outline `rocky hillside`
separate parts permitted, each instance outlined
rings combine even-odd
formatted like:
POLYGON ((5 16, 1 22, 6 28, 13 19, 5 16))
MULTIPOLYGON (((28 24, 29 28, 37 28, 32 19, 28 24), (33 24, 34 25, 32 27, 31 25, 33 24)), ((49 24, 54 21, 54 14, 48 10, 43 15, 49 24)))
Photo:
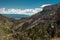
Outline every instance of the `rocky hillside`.
MULTIPOLYGON (((0 15, 0 40, 49 40, 55 37, 60 37, 60 34, 59 34, 60 33, 60 30, 57 27, 58 26, 58 20, 56 20, 58 18, 59 19, 60 16, 55 14, 60 14, 60 11, 59 10, 60 10, 60 4, 50 5, 50 6, 47 6, 43 8, 43 11, 37 13, 29 18, 23 19, 21 20, 10 19, 10 18, 4 16, 2 14, 0 15), (56 28, 57 28, 57 29, 56 28), (57 30, 58 29, 58 30, 57 30)), ((60 20, 59 20, 60 21, 60 20)), ((60 26, 59 27, 60 27, 60 26)))

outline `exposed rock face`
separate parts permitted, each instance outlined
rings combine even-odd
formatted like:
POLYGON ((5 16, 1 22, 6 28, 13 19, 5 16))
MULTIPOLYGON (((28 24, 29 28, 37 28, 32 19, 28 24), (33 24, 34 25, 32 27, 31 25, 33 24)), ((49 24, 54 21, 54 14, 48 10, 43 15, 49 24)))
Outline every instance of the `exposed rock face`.
POLYGON ((60 4, 57 4, 53 5, 47 6, 42 9, 46 10, 57 10, 59 8, 60 4))
POLYGON ((56 11, 55 16, 56 20, 60 20, 60 5, 59 7, 56 11))
POLYGON ((59 7, 56 11, 55 16, 56 23, 57 25, 57 29, 60 29, 60 5, 59 7))

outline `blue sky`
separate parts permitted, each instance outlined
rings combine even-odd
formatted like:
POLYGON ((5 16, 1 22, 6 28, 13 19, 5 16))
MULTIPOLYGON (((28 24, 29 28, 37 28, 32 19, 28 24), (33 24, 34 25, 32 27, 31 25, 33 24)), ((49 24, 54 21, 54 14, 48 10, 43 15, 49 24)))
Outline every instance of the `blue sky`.
POLYGON ((23 8, 21 9, 28 8, 35 8, 41 6, 39 5, 48 4, 55 4, 60 2, 60 0, 0 0, 0 7, 11 8, 23 8))
MULTIPOLYGON (((22 11, 27 9, 32 9, 35 10, 37 8, 38 10, 40 10, 40 6, 45 5, 45 4, 57 4, 57 3, 60 3, 60 0, 0 0, 0 11, 8 11, 8 8, 11 11, 13 9, 13 11, 16 11, 16 10, 22 10, 22 11)), ((32 13, 32 12, 28 12, 26 13, 27 14, 27 13, 32 13)), ((4 12, 0 12, 0 13, 4 13, 4 12)), ((5 12, 6 14, 7 12, 5 12)), ((12 12, 10 12, 11 14, 12 12)), ((15 12, 13 12, 14 14, 15 12)), ((8 13, 9 13, 9 12, 8 13)), ((22 12, 21 12, 22 13, 22 12)), ((24 12, 23 12, 24 13, 24 12)))

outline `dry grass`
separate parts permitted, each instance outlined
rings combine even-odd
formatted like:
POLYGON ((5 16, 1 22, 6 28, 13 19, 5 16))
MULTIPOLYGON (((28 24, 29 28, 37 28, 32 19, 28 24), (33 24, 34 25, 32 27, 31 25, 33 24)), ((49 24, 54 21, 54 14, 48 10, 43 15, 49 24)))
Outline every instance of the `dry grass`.
POLYGON ((52 40, 60 40, 60 38, 52 38, 52 40))

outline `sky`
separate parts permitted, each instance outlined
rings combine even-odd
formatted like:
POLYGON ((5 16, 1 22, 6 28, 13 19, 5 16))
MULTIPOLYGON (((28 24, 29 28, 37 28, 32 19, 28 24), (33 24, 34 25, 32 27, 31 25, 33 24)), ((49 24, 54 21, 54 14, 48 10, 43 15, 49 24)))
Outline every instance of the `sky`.
POLYGON ((42 11, 43 7, 46 6, 54 4, 60 3, 60 0, 0 0, 0 14, 21 14, 32 15, 40 11, 42 11))

